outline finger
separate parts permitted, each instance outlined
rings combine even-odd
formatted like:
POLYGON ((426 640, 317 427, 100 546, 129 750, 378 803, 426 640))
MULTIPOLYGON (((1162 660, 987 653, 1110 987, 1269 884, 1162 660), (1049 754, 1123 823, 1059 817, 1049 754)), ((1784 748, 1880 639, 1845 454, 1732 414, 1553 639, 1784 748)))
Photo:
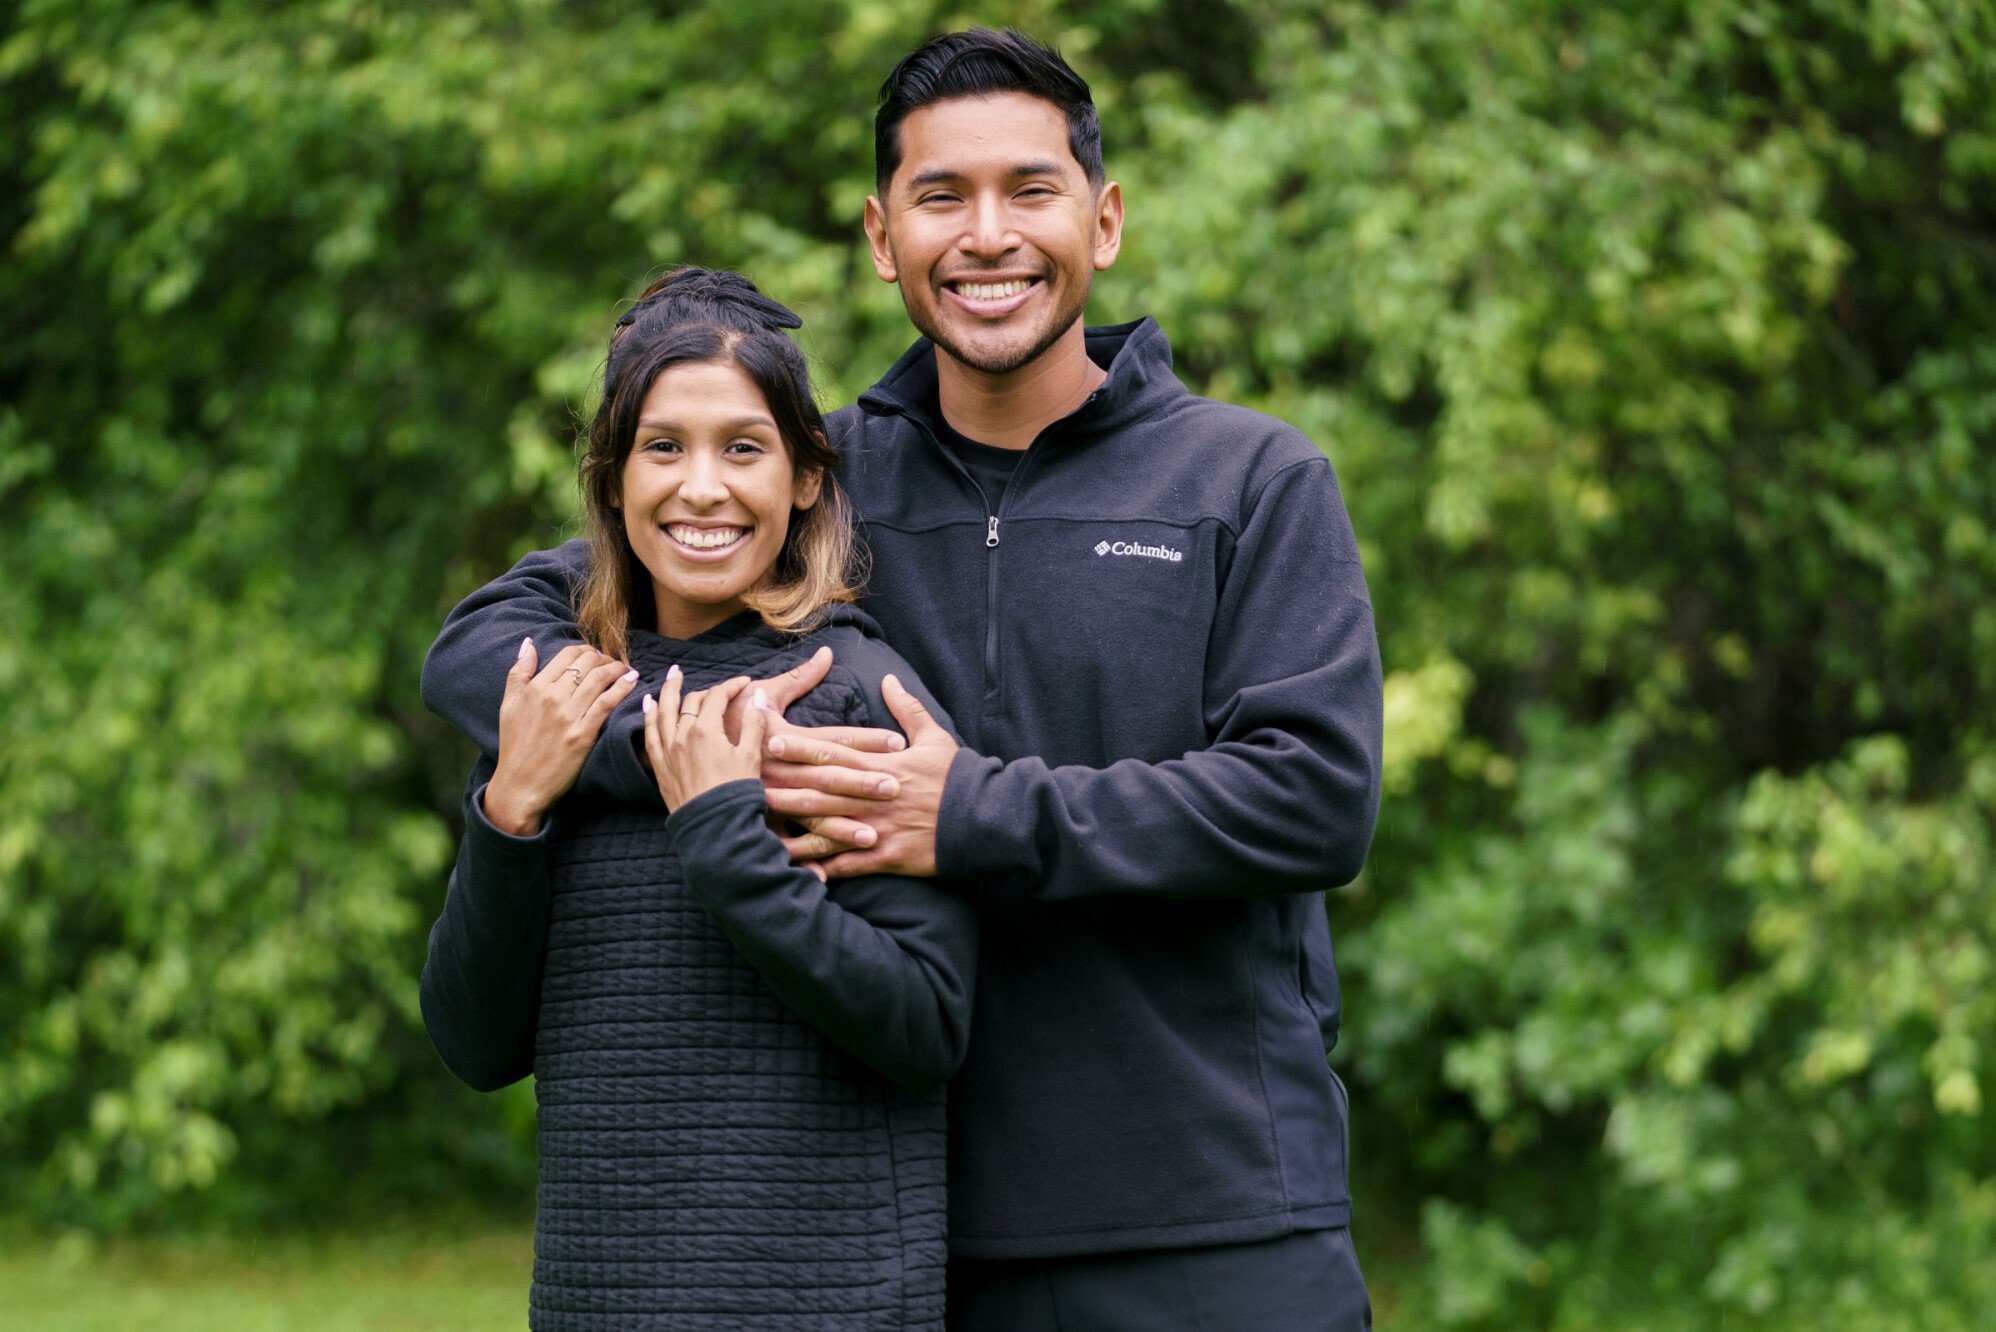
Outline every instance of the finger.
POLYGON ((809 787, 791 788, 771 788, 766 786, 767 808, 772 812, 793 818, 818 818, 832 816, 847 818, 880 817, 881 807, 874 801, 827 794, 809 787))
POLYGON ((587 670, 574 691, 574 696, 578 710, 584 709, 604 691, 609 688, 631 669, 627 664, 613 658, 603 657, 597 665, 587 670))
POLYGON ((608 686, 591 701, 582 717, 584 725, 592 729, 600 729, 611 714, 629 695, 636 685, 639 675, 635 668, 630 668, 612 680, 608 686))
POLYGON ((813 862, 813 867, 821 872, 826 879, 851 877, 880 872, 891 866, 891 857, 881 849, 843 852, 828 858, 813 862))
POLYGON ((739 676, 730 679, 703 692, 698 714, 689 720, 704 732, 723 730, 728 707, 734 698, 752 683, 749 677, 739 676))
POLYGON ((817 728, 787 728, 769 736, 765 746, 770 756, 796 764, 817 766, 830 765, 864 769, 872 765, 869 756, 863 752, 829 740, 817 728))
POLYGON ((771 789, 790 788, 818 790, 827 794, 869 800, 892 799, 898 792, 898 781, 890 775, 869 770, 838 767, 816 767, 766 759, 763 765, 763 780, 771 789))
POLYGON ((537 651, 530 636, 522 639, 515 661, 507 673, 505 691, 510 695, 533 679, 537 669, 537 651))
POLYGON ((851 848, 821 835, 813 833, 780 839, 793 864, 803 864, 807 862, 821 860, 851 848))
POLYGON ((883 697, 890 711, 906 733, 911 743, 920 743, 940 737, 946 739, 948 735, 922 702, 901 684, 894 674, 887 674, 882 681, 883 697))
POLYGON ((841 816, 807 817, 797 820, 806 835, 816 835, 824 838, 831 844, 831 853, 873 847, 878 842, 878 834, 870 824, 841 816))
MULTIPOLYGON (((684 676, 680 667, 675 663, 668 671, 666 683, 658 701, 659 714, 658 724, 662 748, 668 749, 675 743, 681 707, 684 676)), ((658 760, 654 758, 654 774, 661 773, 663 769, 658 760)))
POLYGON ((664 770, 665 742, 662 731, 663 717, 671 715, 663 709, 654 695, 648 694, 643 697, 642 706, 645 715, 644 732, 644 747, 654 775, 664 770))
POLYGON ((562 699, 569 716, 579 718, 584 715, 601 694, 618 680, 628 669, 623 663, 604 656, 595 666, 589 668, 562 699))
POLYGON ((885 728, 832 726, 805 728, 799 727, 785 720, 779 715, 772 715, 770 733, 802 732, 808 729, 811 734, 854 750, 869 753, 897 752, 906 748, 907 742, 900 732, 885 728))
POLYGON ((753 691, 748 709, 742 720, 740 740, 737 748, 748 756, 759 761, 773 711, 765 688, 759 687, 753 691))
POLYGON ((792 703, 823 680, 832 665, 833 655, 829 647, 821 647, 810 658, 764 683, 773 709, 780 715, 792 703))
POLYGON ((540 672, 536 682, 545 687, 571 690, 576 686, 571 671, 587 672, 608 658, 585 644, 572 644, 558 652, 540 672))

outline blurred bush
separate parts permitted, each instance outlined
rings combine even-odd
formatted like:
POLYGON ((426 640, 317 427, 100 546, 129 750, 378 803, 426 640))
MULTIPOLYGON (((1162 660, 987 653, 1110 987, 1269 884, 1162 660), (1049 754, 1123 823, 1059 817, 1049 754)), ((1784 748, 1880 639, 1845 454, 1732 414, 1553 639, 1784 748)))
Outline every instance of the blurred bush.
POLYGON ((0 1203, 103 1228, 187 1214, 314 1216, 331 1200, 517 1194, 530 1172, 519 1096, 483 1101, 450 1085, 423 1041, 412 990, 449 854, 466 747, 415 703, 419 655, 451 602, 573 518, 570 439, 616 305, 665 262, 740 265, 803 313, 828 398, 847 400, 905 345, 910 330, 857 243, 877 81, 915 40, 966 21, 1017 22, 1061 44, 1095 84, 1131 230, 1090 316, 1161 318, 1189 381, 1303 425, 1336 460, 1368 564, 1388 668, 1388 795, 1369 872, 1332 903, 1347 980, 1363 1225, 1417 1227, 1423 1249, 1408 1316, 1446 1327, 1968 1327, 1996 1297, 1996 1136, 1991 1131, 1996 789, 1996 17, 1982 0, 1697 0, 996 4, 971 15, 933 3, 473 5, 0 3, 0 235, 0 689, 0 1203))

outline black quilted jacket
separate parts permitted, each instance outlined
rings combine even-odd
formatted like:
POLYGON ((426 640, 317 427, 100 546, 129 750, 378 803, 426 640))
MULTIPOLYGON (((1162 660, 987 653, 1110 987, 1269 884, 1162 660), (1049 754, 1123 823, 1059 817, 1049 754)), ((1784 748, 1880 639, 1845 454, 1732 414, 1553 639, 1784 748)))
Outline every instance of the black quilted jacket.
MULTIPOLYGON (((705 793, 674 813, 565 801, 536 838, 509 838, 482 818, 481 792, 493 765, 482 758, 466 795, 467 830, 421 983, 425 1022, 444 1061, 469 1084, 486 1090, 535 1074, 540 1175, 530 1326, 539 1329, 673 1328, 697 1332, 843 1332, 862 1329, 941 1329, 945 1225, 943 1082, 960 1061, 967 1036, 974 949, 972 916, 947 886, 883 876, 824 885, 791 865, 766 824, 759 782, 734 782, 705 793)), ((774 675, 829 641, 837 657, 832 678, 789 711, 800 724, 893 724, 878 701, 881 675, 909 673, 857 612, 841 611, 830 626, 801 640, 781 638, 745 615, 685 643, 639 633, 629 652, 650 692, 676 660, 696 689, 737 674, 774 675)))

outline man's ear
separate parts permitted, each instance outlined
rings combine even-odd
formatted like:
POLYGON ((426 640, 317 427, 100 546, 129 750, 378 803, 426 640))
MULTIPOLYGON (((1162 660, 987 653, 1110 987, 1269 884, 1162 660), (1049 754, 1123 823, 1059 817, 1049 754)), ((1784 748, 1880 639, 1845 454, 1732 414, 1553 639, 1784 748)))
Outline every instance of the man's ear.
POLYGON ((1119 183, 1111 181, 1105 184, 1095 200, 1095 214, 1096 236, 1093 251, 1093 266, 1096 271, 1104 271, 1111 267, 1119 254, 1124 221, 1124 207, 1119 183))
POLYGON ((869 242, 873 264, 876 274, 883 282, 894 283, 898 282, 898 271, 888 239, 886 211, 879 197, 869 195, 865 204, 863 224, 869 242))

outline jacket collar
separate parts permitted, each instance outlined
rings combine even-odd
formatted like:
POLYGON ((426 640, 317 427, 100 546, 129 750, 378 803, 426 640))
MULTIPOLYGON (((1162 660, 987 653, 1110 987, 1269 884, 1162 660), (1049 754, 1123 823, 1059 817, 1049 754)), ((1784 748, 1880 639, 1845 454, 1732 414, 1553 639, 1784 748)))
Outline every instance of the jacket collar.
MULTIPOLYGON (((798 645, 803 638, 769 628, 753 610, 745 610, 690 639, 674 639, 634 625, 626 631, 626 652, 633 665, 643 668, 668 666, 674 662, 753 667, 775 654, 798 645)), ((869 614, 848 603, 833 603, 825 608, 818 630, 845 624, 872 638, 883 639, 883 632, 869 614)))
MULTIPOLYGON (((1088 356, 1108 371, 1106 381, 1067 419, 1071 433, 1087 436, 1103 435, 1154 415, 1170 400, 1188 393, 1172 372, 1172 356, 1168 339, 1155 320, 1147 316, 1127 323, 1085 329, 1088 356)), ((876 384, 859 397, 858 406, 870 415, 905 415, 935 432, 941 421, 934 343, 926 337, 918 338, 876 384)))

